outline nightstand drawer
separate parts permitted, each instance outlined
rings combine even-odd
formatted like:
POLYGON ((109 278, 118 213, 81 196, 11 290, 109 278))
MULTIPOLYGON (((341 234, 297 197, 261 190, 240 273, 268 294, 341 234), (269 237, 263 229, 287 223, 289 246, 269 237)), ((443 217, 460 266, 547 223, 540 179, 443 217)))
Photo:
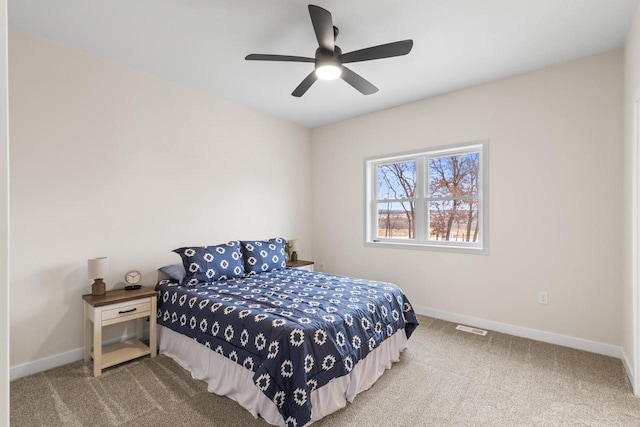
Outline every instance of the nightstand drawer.
POLYGON ((121 318, 129 316, 133 317, 137 317, 150 315, 151 307, 151 302, 149 298, 144 300, 140 300, 130 301, 118 304, 112 305, 107 309, 102 309, 102 322, 107 321, 112 319, 121 318))

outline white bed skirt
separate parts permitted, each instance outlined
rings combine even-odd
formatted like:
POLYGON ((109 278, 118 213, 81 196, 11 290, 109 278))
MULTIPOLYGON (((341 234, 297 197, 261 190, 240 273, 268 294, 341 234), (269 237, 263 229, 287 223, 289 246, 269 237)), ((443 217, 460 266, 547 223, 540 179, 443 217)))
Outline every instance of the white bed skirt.
MULTIPOLYGON (((244 407, 255 417, 261 416, 270 424, 284 427, 285 423, 275 404, 254 385, 253 372, 204 346, 193 339, 158 324, 158 336, 160 353, 167 355, 192 374, 193 378, 207 382, 209 392, 230 397, 244 407)), ((392 363, 399 361, 400 354, 407 346, 408 341, 403 328, 387 339, 364 359, 359 362, 349 374, 335 379, 311 393, 312 413, 310 424, 346 406, 347 401, 352 402, 357 394, 371 387, 392 363)))

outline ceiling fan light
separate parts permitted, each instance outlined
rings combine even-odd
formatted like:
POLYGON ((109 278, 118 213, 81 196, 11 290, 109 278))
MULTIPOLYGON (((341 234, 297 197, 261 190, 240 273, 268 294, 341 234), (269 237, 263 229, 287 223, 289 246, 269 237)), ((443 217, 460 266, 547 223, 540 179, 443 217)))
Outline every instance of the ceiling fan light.
POLYGON ((334 80, 340 77, 341 73, 341 68, 335 65, 331 64, 323 65, 316 68, 315 73, 318 78, 324 80, 334 80))

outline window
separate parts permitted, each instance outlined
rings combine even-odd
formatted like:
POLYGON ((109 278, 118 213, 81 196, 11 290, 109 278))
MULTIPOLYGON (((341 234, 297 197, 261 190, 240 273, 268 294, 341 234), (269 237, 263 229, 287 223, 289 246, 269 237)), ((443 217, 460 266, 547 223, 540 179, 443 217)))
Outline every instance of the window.
POLYGON ((462 145, 419 152, 381 157, 366 160, 366 243, 376 246, 383 245, 398 247, 420 248, 488 253, 487 224, 487 141, 481 141, 462 145))

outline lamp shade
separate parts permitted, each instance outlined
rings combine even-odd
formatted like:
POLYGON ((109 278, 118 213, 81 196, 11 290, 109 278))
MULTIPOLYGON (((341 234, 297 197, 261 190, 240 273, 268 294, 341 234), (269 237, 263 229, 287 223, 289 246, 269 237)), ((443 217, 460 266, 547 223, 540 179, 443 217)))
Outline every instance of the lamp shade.
POLYGON ((88 259, 88 274, 90 279, 96 279, 101 278, 101 279, 105 278, 108 272, 108 257, 98 257, 100 258, 88 259))

